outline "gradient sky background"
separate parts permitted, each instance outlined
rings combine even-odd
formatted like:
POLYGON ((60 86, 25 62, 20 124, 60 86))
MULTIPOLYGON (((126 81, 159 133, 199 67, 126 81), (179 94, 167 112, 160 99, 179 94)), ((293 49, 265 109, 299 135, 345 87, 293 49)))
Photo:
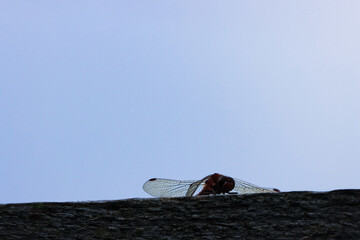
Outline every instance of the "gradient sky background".
POLYGON ((94 1, 0 1, 0 202, 107 200, 149 196, 142 189, 142 185, 148 178, 199 179, 211 173, 218 172, 251 182, 264 187, 276 187, 283 191, 313 190, 324 191, 342 188, 359 188, 360 148, 360 1, 237 1, 94 1))

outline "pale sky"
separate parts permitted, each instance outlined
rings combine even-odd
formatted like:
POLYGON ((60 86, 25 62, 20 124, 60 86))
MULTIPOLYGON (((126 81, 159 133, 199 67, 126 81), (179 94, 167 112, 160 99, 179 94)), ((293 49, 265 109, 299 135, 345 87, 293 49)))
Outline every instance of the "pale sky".
POLYGON ((215 171, 265 187, 275 187, 283 191, 325 191, 342 188, 359 188, 360 146, 360 1, 266 1, 164 1, 147 0, 143 1, 9 1, 0 2, 0 203, 16 202, 109 200, 149 196, 140 188, 147 179, 154 177, 190 180, 197 180, 215 171))

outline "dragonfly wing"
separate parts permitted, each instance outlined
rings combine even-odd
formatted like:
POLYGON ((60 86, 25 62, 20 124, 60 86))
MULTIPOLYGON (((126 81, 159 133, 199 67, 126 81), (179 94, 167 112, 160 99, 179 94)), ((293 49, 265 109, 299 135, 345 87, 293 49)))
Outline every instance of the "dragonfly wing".
POLYGON ((152 178, 144 183, 143 188, 143 190, 149 194, 154 197, 181 197, 185 196, 188 191, 190 186, 195 182, 197 181, 193 180, 186 180, 184 181, 168 179, 158 178, 152 178))
POLYGON ((194 195, 194 194, 198 189, 201 184, 202 186, 203 180, 198 180, 200 181, 193 182, 189 187, 186 193, 186 197, 190 197, 194 195))
POLYGON ((234 179, 235 181, 235 186, 233 190, 239 194, 244 194, 259 193, 274 192, 278 192, 275 190, 270 188, 266 188, 260 187, 251 183, 238 179, 234 179))
POLYGON ((187 197, 190 197, 194 195, 194 193, 198 190, 200 185, 205 186, 204 182, 210 177, 214 174, 210 174, 212 175, 209 175, 203 178, 202 179, 195 182, 190 185, 186 194, 187 197))

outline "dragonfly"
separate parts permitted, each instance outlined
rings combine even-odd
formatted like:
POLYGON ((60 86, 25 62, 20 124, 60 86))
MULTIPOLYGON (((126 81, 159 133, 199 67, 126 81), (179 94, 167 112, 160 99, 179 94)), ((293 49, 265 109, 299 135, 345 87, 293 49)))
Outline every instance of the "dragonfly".
POLYGON ((223 175, 218 173, 214 173, 203 178, 199 180, 177 180, 161 178, 152 178, 145 182, 143 186, 143 190, 150 195, 154 197, 188 197, 204 195, 229 194, 245 194, 262 193, 281 192, 275 188, 268 188, 260 187, 251 183, 238 179, 223 175))

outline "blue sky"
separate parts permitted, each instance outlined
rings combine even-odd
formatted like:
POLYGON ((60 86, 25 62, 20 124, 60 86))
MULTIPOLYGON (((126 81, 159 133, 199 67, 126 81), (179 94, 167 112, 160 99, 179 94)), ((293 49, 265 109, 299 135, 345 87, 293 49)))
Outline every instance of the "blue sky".
POLYGON ((180 179, 199 179, 211 173, 218 172, 251 182, 264 187, 276 187, 283 191, 313 190, 324 191, 342 188, 359 188, 360 147, 360 1, 94 1, 2 1, 0 5, 0 132, 0 203, 15 202, 104 200, 140 197, 150 197, 140 188, 146 180, 153 177, 180 179))

